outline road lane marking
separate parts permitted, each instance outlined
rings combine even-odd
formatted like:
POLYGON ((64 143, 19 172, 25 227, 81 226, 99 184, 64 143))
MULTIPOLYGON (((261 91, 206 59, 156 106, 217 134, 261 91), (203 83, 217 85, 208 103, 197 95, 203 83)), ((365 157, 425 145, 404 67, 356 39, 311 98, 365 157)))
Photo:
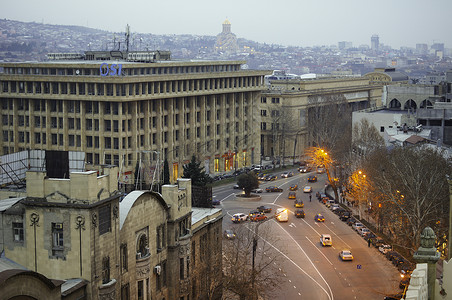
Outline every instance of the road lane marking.
POLYGON ((325 228, 326 227, 338 238, 346 245, 348 245, 346 246, 350 249, 353 248, 349 245, 338 235, 330 228, 325 224, 325 228))
MULTIPOLYGON (((316 284, 318 285, 321 290, 325 293, 330 300, 334 300, 334 296, 330 286, 326 280, 306 253, 296 240, 286 231, 283 226, 274 220, 270 220, 276 224, 291 238, 304 254, 311 264, 328 288, 329 292, 315 279, 306 271, 302 268, 294 261, 290 257, 284 253, 274 245, 260 235, 259 236, 261 239, 281 255, 284 257, 296 267, 310 279, 316 284)), ((248 225, 246 228, 251 231, 253 231, 248 225)), ((272 262, 275 264, 276 266, 276 262, 272 262)))
POLYGON ((330 264, 331 265, 333 265, 331 261, 325 256, 323 252, 318 249, 318 247, 316 247, 314 243, 306 236, 305 236, 308 241, 312 244, 317 251, 321 253, 324 257, 330 264))

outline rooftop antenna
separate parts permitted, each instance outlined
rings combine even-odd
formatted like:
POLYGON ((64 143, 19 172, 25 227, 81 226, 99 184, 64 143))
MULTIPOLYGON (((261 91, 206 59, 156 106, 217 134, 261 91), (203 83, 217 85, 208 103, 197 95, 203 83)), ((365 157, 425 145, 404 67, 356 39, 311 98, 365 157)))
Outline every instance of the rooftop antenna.
POLYGON ((126 29, 125 38, 126 36, 126 50, 128 53, 129 49, 129 45, 130 33, 130 28, 129 24, 127 24, 126 29))

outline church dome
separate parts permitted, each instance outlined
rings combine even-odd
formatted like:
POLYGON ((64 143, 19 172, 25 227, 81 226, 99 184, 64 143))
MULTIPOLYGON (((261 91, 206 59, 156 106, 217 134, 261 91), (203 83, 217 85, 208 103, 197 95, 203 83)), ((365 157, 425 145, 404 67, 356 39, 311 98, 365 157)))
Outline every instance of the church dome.
POLYGON ((230 21, 227 19, 223 22, 223 25, 231 25, 230 21))

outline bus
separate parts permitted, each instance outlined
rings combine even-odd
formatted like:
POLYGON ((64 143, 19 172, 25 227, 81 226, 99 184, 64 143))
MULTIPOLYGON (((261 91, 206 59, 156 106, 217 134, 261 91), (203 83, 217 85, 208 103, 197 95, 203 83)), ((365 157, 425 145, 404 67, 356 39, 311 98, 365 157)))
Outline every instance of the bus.
POLYGON ((288 213, 287 209, 283 208, 278 208, 275 213, 276 217, 276 219, 280 222, 287 222, 289 218, 288 217, 288 213))

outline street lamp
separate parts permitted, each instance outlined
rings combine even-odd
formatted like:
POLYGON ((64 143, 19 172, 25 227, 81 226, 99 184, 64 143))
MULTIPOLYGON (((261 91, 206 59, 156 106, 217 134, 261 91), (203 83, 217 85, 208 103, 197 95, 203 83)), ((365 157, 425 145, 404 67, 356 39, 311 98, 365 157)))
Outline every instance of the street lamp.
POLYGON ((254 293, 255 287, 255 259, 258 241, 258 229, 260 225, 272 219, 276 218, 281 214, 287 211, 287 209, 284 210, 262 221, 260 221, 255 225, 254 230, 253 243, 252 262, 252 279, 251 277, 252 282, 253 298, 254 298, 256 294, 254 293))

